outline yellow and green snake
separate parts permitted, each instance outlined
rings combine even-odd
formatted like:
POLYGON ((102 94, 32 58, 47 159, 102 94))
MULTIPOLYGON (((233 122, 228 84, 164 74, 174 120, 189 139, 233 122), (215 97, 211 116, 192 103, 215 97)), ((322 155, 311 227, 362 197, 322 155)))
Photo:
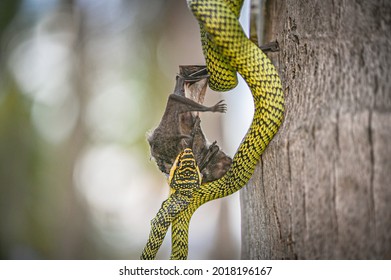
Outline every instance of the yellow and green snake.
MULTIPOLYGON (((188 252, 188 234, 190 219, 197 208, 209 201, 227 196, 241 189, 249 180, 263 152, 276 133, 282 122, 284 113, 284 97, 280 79, 274 66, 265 54, 252 42, 246 36, 238 20, 243 0, 188 0, 188 6, 200 24, 202 45, 209 75, 209 85, 213 90, 224 91, 235 87, 237 83, 236 71, 242 76, 251 90, 253 96, 255 109, 252 123, 234 156, 231 167, 224 176, 217 180, 200 185, 194 181, 190 189, 184 182, 186 177, 178 177, 172 186, 172 179, 169 184, 174 190, 173 194, 163 204, 157 216, 153 221, 149 240, 143 251, 141 259, 154 259, 169 226, 172 222, 172 246, 171 259, 186 259, 188 252), (181 189, 190 191, 184 197, 181 193, 181 189)), ((193 172, 177 162, 181 162, 181 152, 172 168, 171 174, 186 175, 183 169, 192 174, 198 170, 191 150, 187 149, 183 152, 188 154, 187 159, 192 162, 193 172)))

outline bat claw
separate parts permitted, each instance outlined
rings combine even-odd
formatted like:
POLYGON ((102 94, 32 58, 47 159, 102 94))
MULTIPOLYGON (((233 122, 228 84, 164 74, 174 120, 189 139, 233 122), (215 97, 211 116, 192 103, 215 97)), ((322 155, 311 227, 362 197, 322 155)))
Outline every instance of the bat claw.
POLYGON ((212 111, 215 112, 225 113, 227 110, 227 106, 224 102, 224 100, 220 100, 219 102, 215 104, 212 108, 212 111))

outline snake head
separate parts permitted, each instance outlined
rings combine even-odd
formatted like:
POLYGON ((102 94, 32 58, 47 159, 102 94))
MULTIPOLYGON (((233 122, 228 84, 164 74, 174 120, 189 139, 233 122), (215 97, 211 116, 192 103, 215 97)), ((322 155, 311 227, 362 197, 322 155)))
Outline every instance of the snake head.
POLYGON ((172 189, 180 191, 181 190, 185 190, 197 188, 200 186, 202 178, 192 150, 189 148, 187 148, 180 152, 175 161, 170 171, 169 180, 169 184, 172 189))

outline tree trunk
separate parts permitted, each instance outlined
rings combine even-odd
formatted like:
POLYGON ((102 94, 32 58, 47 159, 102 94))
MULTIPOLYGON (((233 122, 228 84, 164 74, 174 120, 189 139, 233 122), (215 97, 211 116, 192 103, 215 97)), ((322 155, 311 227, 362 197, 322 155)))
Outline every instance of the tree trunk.
POLYGON ((278 39, 281 51, 270 55, 281 76, 286 98, 285 120, 279 132, 265 152, 249 184, 241 193, 242 217, 242 259, 391 259, 391 80, 390 76, 391 62, 391 1, 311 1, 273 0, 267 2, 265 8, 265 42, 278 39))

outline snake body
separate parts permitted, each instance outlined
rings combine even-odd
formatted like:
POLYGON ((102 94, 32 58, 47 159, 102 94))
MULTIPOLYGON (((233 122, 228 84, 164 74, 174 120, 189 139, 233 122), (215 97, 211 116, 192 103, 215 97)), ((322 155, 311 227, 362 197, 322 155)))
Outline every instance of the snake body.
MULTIPOLYGON (((200 206, 209 201, 227 196, 241 189, 249 180, 263 152, 276 133, 282 122, 284 113, 284 97, 280 79, 275 68, 267 56, 252 42, 248 39, 243 31, 238 19, 243 0, 188 0, 188 6, 200 24, 202 45, 210 80, 210 87, 215 90, 223 91, 236 87, 236 71, 242 76, 250 88, 253 97, 255 110, 253 120, 248 131, 235 154, 230 168, 222 178, 193 188, 191 197, 186 206, 173 216, 168 219, 172 224, 172 246, 171 259, 186 259, 188 252, 188 234, 190 220, 193 214, 200 206)), ((153 259, 156 255, 149 255, 153 259)), ((168 226, 163 229, 167 230, 168 226)))
POLYGON ((163 202, 161 207, 154 219, 151 222, 151 229, 148 241, 142 253, 141 259, 154 259, 162 243, 168 229, 173 219, 182 211, 187 207, 192 200, 194 190, 200 186, 202 178, 194 156, 191 150, 187 148, 178 155, 170 171, 169 180, 169 184, 172 192, 168 199, 163 202))

